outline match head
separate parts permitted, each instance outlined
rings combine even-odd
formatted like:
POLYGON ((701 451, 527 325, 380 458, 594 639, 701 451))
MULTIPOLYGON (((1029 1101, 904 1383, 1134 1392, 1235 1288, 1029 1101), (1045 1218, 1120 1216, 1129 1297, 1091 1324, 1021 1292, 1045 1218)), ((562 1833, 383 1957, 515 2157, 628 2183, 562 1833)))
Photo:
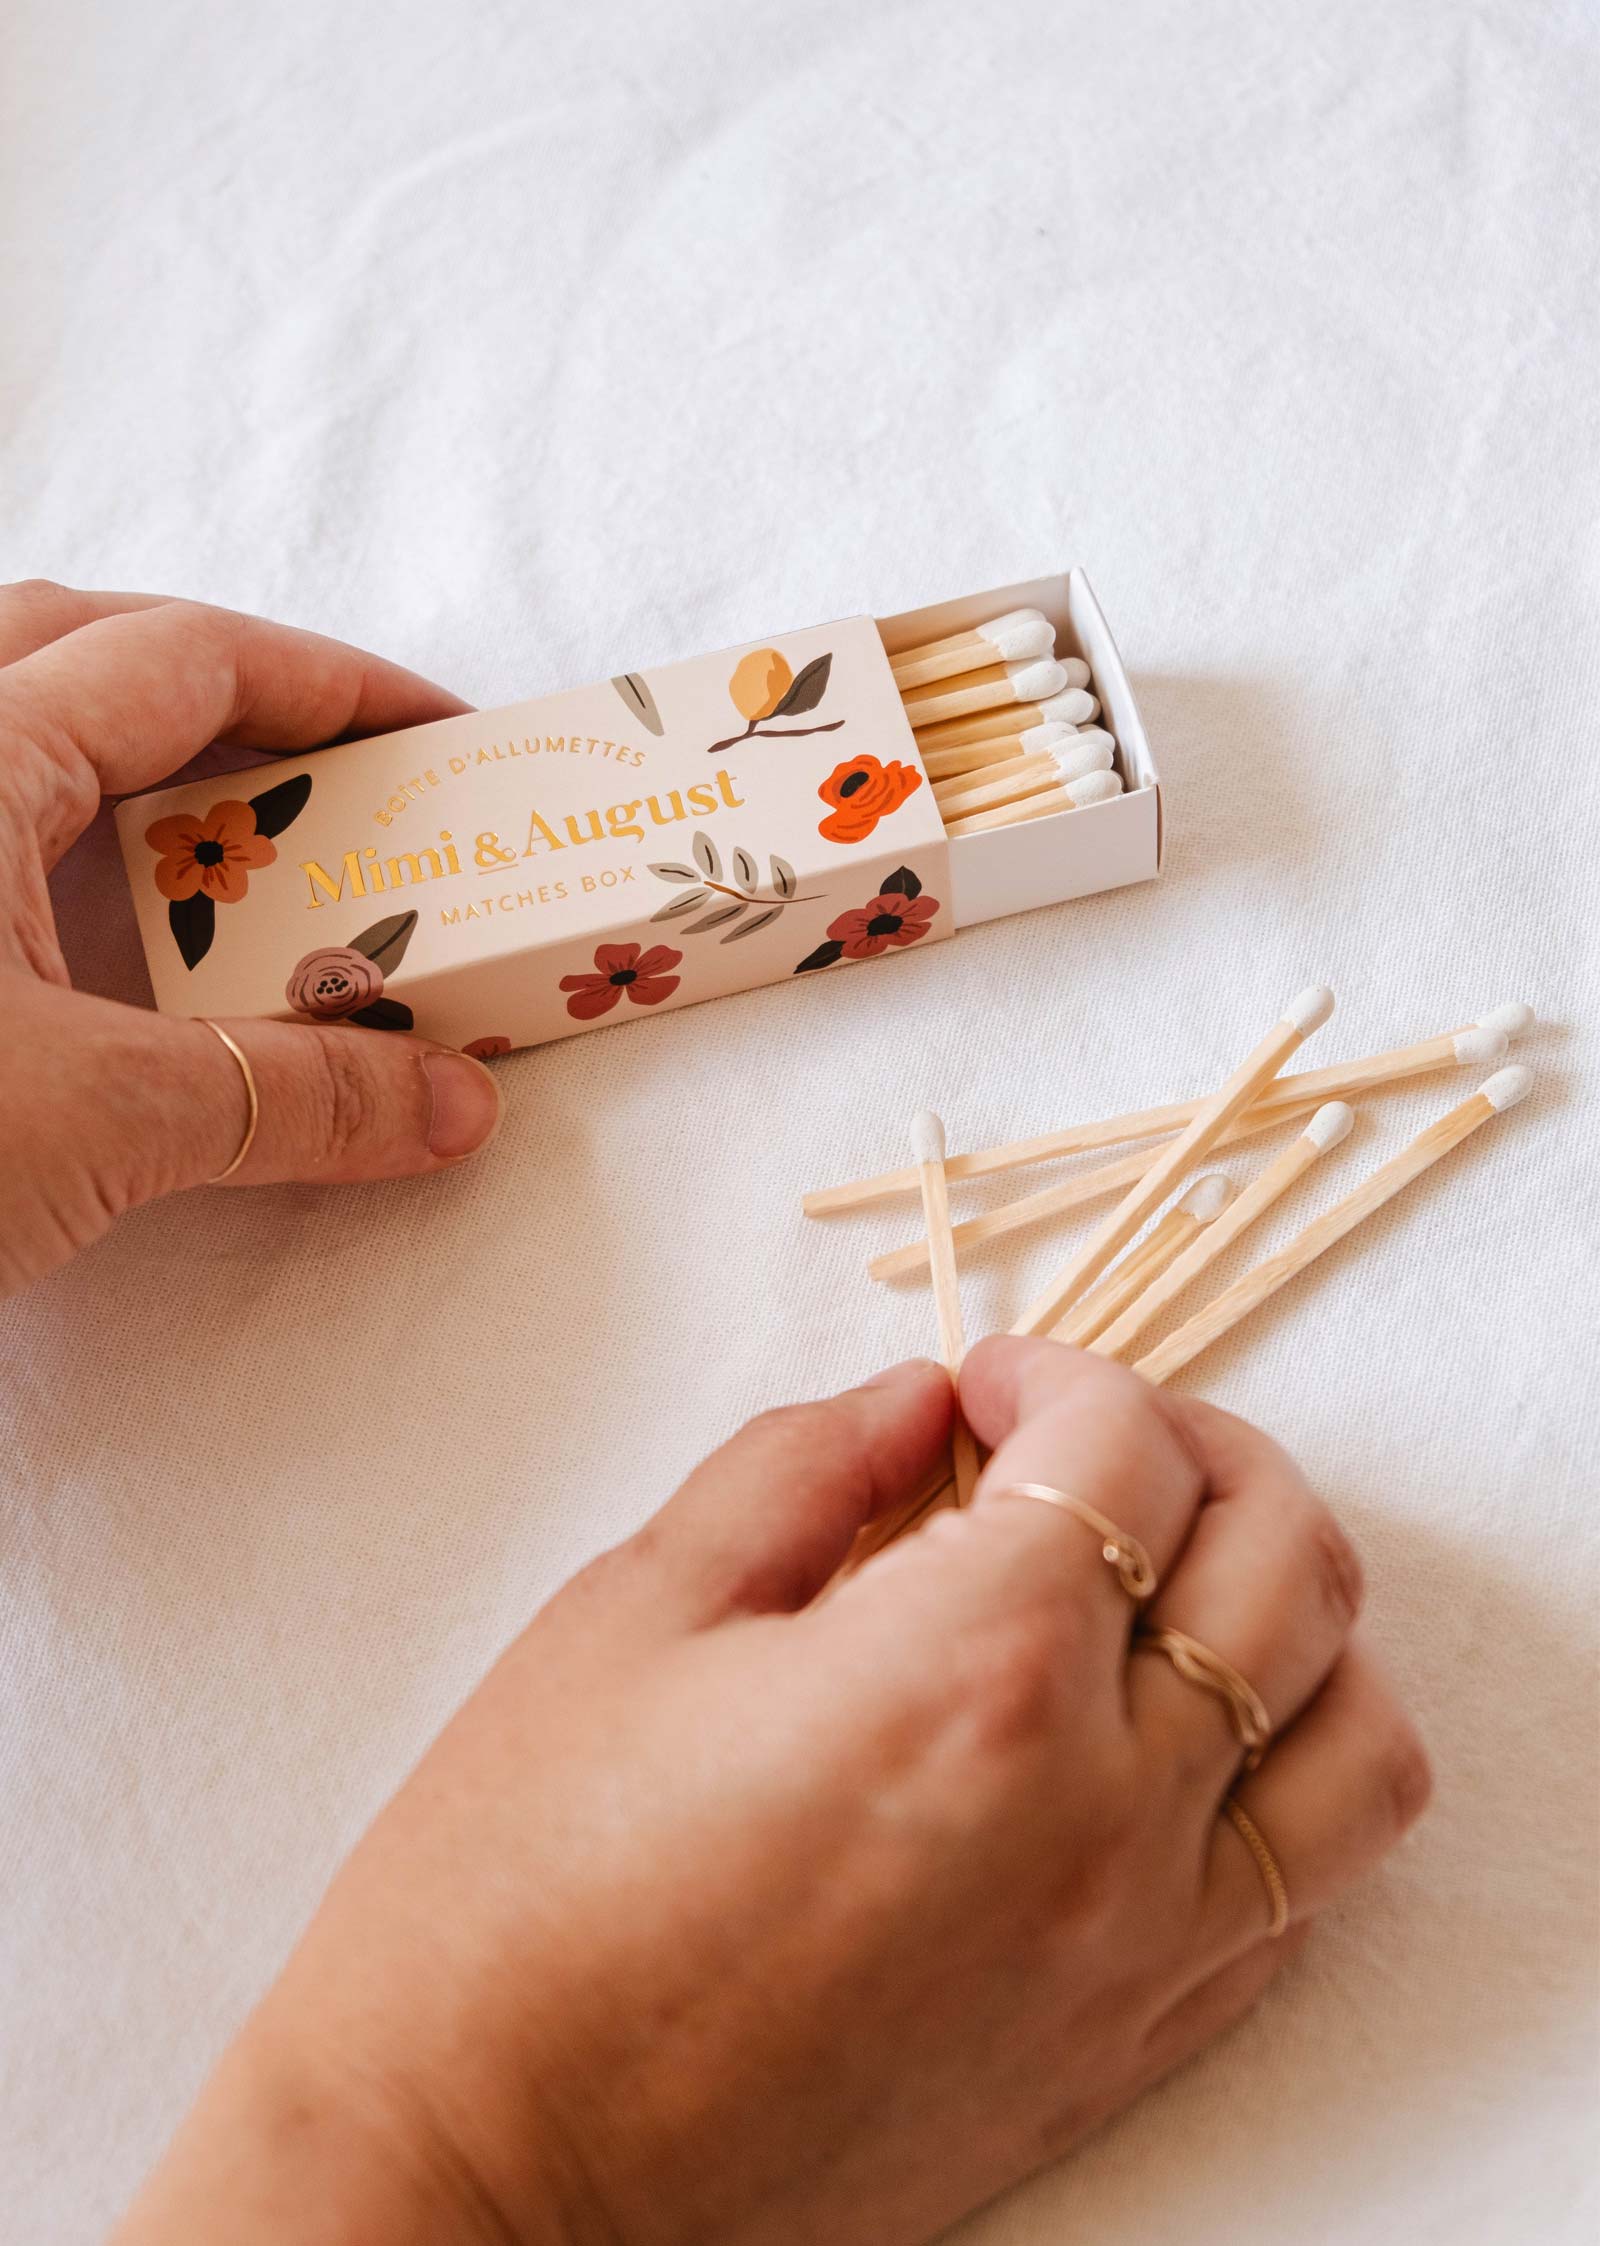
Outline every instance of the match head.
POLYGON ((1104 727, 1090 724, 1077 728, 1077 738, 1086 743, 1104 746, 1114 751, 1116 745, 1114 735, 1104 727))
POLYGON ((1005 667, 1013 692, 1013 699, 1019 702, 1041 702, 1061 692, 1068 684, 1067 672, 1062 664, 1052 659, 1007 662, 1005 667))
MULTIPOLYGON (((1092 720, 1099 715, 1099 706, 1093 695, 1078 686, 1069 686, 1060 693, 1046 699, 1040 706, 1042 718, 1075 726, 1092 720)), ((1063 663, 1063 668, 1071 670, 1071 660, 1063 663)))
POLYGON ((1054 651, 1055 631, 1049 619, 1036 609, 1025 609, 1010 613, 978 628, 982 638, 996 649, 1001 659, 1015 660, 1052 656, 1054 651))
POLYGON ((1477 1026, 1481 1029, 1501 1032, 1508 1041, 1517 1039, 1533 1026, 1536 1018, 1533 1008, 1523 1002, 1510 1002, 1494 1009, 1479 1020, 1477 1026))
POLYGON ((911 1138, 915 1163, 919 1165, 934 1163, 942 1164, 945 1158, 945 1131, 940 1117, 932 1110, 921 1110, 914 1115, 911 1126, 911 1138))
POLYGON ((1496 1111, 1504 1111, 1524 1098, 1533 1085, 1532 1071, 1523 1065, 1511 1065, 1492 1076, 1479 1088, 1482 1094, 1496 1111))
POLYGON ((1070 729, 1063 729, 1064 739, 1053 745, 1054 760, 1060 780, 1069 783, 1091 774, 1109 772, 1114 768, 1113 748, 1104 743, 1084 740, 1070 729))
POLYGON ((1478 1024, 1455 1035, 1452 1041, 1455 1057, 1459 1065, 1484 1065, 1502 1058, 1508 1049, 1508 1038, 1505 1030, 1486 1022, 1478 1024))
POLYGON ((1075 729, 1069 725, 1054 721, 1047 721, 1021 731, 1018 737, 1024 754, 1043 753, 1075 739, 1075 729))
POLYGON ((1345 1102, 1335 1101, 1322 1105, 1307 1121, 1302 1135, 1313 1143, 1320 1152, 1328 1150, 1340 1143, 1349 1133, 1354 1123, 1354 1110, 1345 1102))
POLYGON ((1325 986, 1310 986, 1299 993, 1286 1009, 1284 1019, 1303 1040, 1326 1022, 1333 1012, 1335 1003, 1332 991, 1325 986))
POLYGON ((1192 1183, 1176 1204, 1177 1208, 1193 1216, 1202 1224, 1213 1222, 1236 1196, 1237 1188, 1233 1180, 1222 1171, 1204 1173, 1192 1183))
POLYGON ((1063 657, 1060 662, 1066 674, 1066 684, 1069 688, 1086 689, 1091 686, 1091 671, 1087 662, 1077 657, 1063 657))
POLYGON ((1066 783, 1066 790, 1075 806, 1080 808, 1109 801, 1122 793, 1122 781, 1114 771, 1095 770, 1066 783))

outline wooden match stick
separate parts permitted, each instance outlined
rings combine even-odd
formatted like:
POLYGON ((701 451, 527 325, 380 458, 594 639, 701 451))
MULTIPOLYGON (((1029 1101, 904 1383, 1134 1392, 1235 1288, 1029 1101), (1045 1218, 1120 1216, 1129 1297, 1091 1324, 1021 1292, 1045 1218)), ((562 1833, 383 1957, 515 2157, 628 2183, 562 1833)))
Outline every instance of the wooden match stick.
POLYGON ((1192 1120, 1009 1330, 1016 1335, 1045 1334, 1124 1248, 1179 1179, 1204 1156, 1301 1044, 1325 1022, 1333 1010, 1333 994, 1323 986, 1311 986, 1297 995, 1269 1032, 1200 1108, 1192 1120))
POLYGON ((1521 1099, 1532 1085, 1531 1071, 1514 1065, 1493 1075, 1478 1091, 1432 1124, 1348 1195, 1320 1216, 1279 1252, 1247 1272, 1133 1366, 1133 1370, 1159 1386, 1230 1330, 1307 1266, 1483 1124, 1521 1099))
POLYGON ((1114 1321, 1103 1321, 1089 1344, 1097 1354, 1122 1356, 1142 1331, 1255 1221, 1285 1193, 1322 1154, 1343 1141, 1353 1125, 1353 1111, 1343 1102, 1332 1102, 1318 1108, 1292 1143, 1275 1157, 1203 1235, 1194 1239, 1124 1307, 1114 1321))
POLYGON ((1135 1243, 1121 1260, 1051 1329, 1051 1338, 1086 1347, 1153 1283, 1226 1209, 1235 1192, 1234 1182, 1221 1172, 1209 1172, 1194 1181, 1177 1204, 1163 1214, 1144 1240, 1135 1243))
MULTIPOLYGON (((1068 1180, 1020 1198, 990 1212, 952 1226, 952 1241, 959 1257, 995 1239, 1047 1221, 1082 1205, 1120 1193, 1143 1176, 1160 1156, 1160 1147, 1141 1146, 1130 1154, 1080 1172, 1068 1180)), ((876 1256, 867 1263, 868 1276, 883 1282, 927 1273, 929 1263, 926 1240, 921 1238, 905 1246, 876 1256)), ((1218 1148, 1286 1125, 1300 1117, 1278 1112, 1263 1116, 1251 1109, 1217 1141, 1218 1148)), ((948 1177, 955 1158, 946 1167, 948 1177)))
POLYGON ((912 1128, 913 1150, 918 1171, 932 1275, 935 1310, 943 1359, 957 1393, 952 1447, 956 1505, 970 1504, 979 1471, 975 1441, 959 1409, 959 1376, 965 1343, 945 1173, 945 1133, 941 1119, 926 1109, 914 1116, 912 1128))
POLYGON ((1063 666, 1052 658, 985 667, 954 683, 906 689, 901 695, 902 705, 913 728, 934 724, 949 718, 970 715, 1011 705, 1037 702, 1065 690, 1068 676, 1063 666))
POLYGON ((1005 662, 1054 656, 1055 630, 1048 618, 1038 608, 1013 611, 981 626, 891 656, 890 661, 897 685, 903 689, 931 684, 1005 662))
POLYGON ((1089 667, 1077 658, 1057 658, 1070 680, 1066 688, 1040 702, 994 709, 926 726, 919 732, 918 747, 925 752, 982 743, 1016 727, 1025 729, 1046 723, 1060 722, 1075 726, 1099 717, 1099 704, 1089 691, 1089 667))
MULTIPOLYGON (((1508 1039, 1522 1034, 1534 1020, 1532 1009, 1517 1002, 1497 1008, 1461 1029, 1356 1060, 1286 1076, 1266 1090, 1255 1105, 1264 1111, 1297 1109, 1450 1067, 1485 1064, 1502 1056, 1508 1039)), ((945 1174, 951 1180, 992 1175, 1127 1141, 1161 1136, 1182 1128, 1197 1115, 1201 1102, 1189 1099, 951 1157, 945 1174)), ((803 1212, 813 1217, 834 1214, 918 1191, 915 1169, 898 1169, 811 1192, 802 1199, 803 1212)))
POLYGON ((1017 802, 1005 804, 991 810, 961 816, 945 815, 946 834, 960 836, 1090 807, 1110 800, 1122 793, 1121 777, 1112 771, 1092 771, 1082 777, 1059 785, 1051 784, 1017 802))
POLYGON ((1034 753, 1021 755, 999 765, 935 782, 932 792, 945 817, 958 816, 998 806, 1048 786, 1063 785, 1093 773, 1112 770, 1113 752, 1108 742, 1089 741, 1068 733, 1061 741, 1034 753))
POLYGON ((940 782, 972 774, 982 776, 988 769, 1075 739, 1075 729, 1067 724, 1048 722, 1020 731, 1013 730, 987 741, 922 753, 923 768, 936 789, 940 782))

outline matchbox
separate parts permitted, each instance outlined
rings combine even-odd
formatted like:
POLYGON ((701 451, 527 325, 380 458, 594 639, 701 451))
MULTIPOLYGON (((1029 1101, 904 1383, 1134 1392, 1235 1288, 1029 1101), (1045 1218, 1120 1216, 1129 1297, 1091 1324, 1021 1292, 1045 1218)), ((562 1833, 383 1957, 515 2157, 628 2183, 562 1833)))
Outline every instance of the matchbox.
POLYGON ((158 1007, 179 1015, 344 1019, 375 1029, 411 1029, 485 1055, 829 968, 855 966, 951 935, 958 927, 1154 874, 1160 850, 1159 790, 1125 677, 1086 579, 1075 573, 877 621, 859 617, 487 712, 476 712, 124 802, 116 816, 158 1007), (1026 599, 1052 618, 1061 651, 1086 660, 1128 791, 1109 801, 985 833, 947 836, 888 658, 1026 599))

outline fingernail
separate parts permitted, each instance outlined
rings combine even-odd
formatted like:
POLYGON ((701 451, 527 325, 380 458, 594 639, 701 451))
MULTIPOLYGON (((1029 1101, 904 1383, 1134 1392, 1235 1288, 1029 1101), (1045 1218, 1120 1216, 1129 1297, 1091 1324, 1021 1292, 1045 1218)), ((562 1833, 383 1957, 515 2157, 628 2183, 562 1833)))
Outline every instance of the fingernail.
POLYGON ((441 1159, 457 1159, 477 1149, 491 1136, 500 1119, 501 1101, 497 1086, 487 1070, 463 1054, 445 1052, 425 1055, 424 1062, 433 1101, 427 1139, 430 1152, 441 1159))
POLYGON ((943 1372, 944 1368, 934 1359, 923 1355, 903 1361, 882 1371, 861 1385, 869 1389, 893 1386, 915 1380, 924 1380, 930 1371, 943 1372))

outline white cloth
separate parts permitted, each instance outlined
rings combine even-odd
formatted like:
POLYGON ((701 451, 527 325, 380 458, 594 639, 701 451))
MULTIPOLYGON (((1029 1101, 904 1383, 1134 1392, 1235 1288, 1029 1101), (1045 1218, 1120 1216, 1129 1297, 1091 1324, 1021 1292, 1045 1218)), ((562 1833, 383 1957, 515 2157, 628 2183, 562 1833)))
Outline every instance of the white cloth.
MULTIPOLYGON (((1438 1807, 1247 2025, 1065 2164, 970 2223, 973 2246, 1570 2241, 1592 2237, 1594 1735, 1587 1580, 1596 1484, 1593 894, 1600 37, 1592 7, 1509 0, 1144 0, 868 9, 833 0, 694 0, 652 9, 280 0, 271 10, 16 0, 5 73, 0 571, 198 594, 356 638, 491 704, 771 631, 1085 564, 1121 640, 1168 789, 1169 870, 1160 883, 972 931, 924 954, 606 1031, 502 1063, 507 1125, 489 1157, 432 1184, 196 1196, 151 1210, 2 1315, 0 2146, 7 2236, 79 2246, 102 2233, 371 1812, 529 1610, 757 1406, 836 1385, 931 1341, 927 1298, 868 1286, 863 1255, 908 1233, 905 1214, 807 1227, 801 1189, 902 1159, 908 1115, 937 1104, 957 1148, 1207 1087, 1309 979, 1342 1001, 1307 1062, 1364 1052, 1525 996, 1553 1021, 1523 1047, 1540 1089, 1192 1376, 1291 1444, 1366 1551, 1374 1631, 1418 1708, 1438 1762, 1438 1807)), ((63 869, 60 906, 80 979, 134 997, 144 982, 105 835, 63 869)), ((1375 1102, 1279 1231, 1466 1088, 1455 1078, 1375 1102)), ((971 1266, 969 1327, 1006 1321, 1073 1234, 971 1266)))

